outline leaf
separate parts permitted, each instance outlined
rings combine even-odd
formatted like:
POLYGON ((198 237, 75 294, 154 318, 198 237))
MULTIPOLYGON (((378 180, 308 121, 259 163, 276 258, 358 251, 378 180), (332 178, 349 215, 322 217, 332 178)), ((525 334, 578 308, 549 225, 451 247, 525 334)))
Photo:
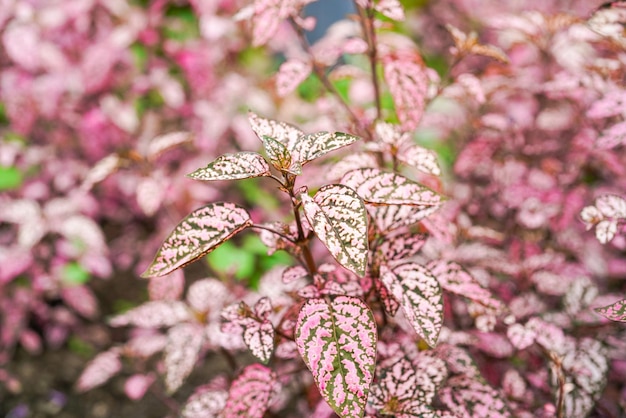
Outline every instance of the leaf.
POLYGON ((385 79, 388 85, 395 107, 397 115, 404 131, 411 131, 416 129, 422 117, 424 111, 429 82, 422 59, 417 52, 405 50, 384 56, 383 59, 383 66, 385 79))
POLYGON ((599 222, 596 226, 595 233, 596 237, 600 243, 605 244, 609 243, 615 236, 617 232, 618 225, 615 220, 604 220, 599 222))
POLYGON ((185 379, 191 372, 195 365, 204 340, 202 327, 198 324, 194 323, 182 323, 174 326, 168 332, 168 341, 164 351, 165 374, 165 384, 169 393, 175 392, 182 384, 185 379))
POLYGON ((154 160, 166 151, 174 147, 192 141, 192 134, 188 132, 171 132, 166 134, 155 137, 148 145, 146 153, 147 158, 154 160))
POLYGON ((398 152, 397 157, 399 160, 409 166, 428 174, 437 175, 437 176, 441 174, 441 170, 438 163, 437 154, 431 150, 425 148, 414 144, 404 145, 398 152))
POLYGON ((284 97, 296 89, 301 82, 302 82, 308 77, 312 70, 312 65, 308 62, 297 59, 291 59, 281 64, 281 65, 276 76, 276 87, 278 96, 284 97))
POLYGON ((381 266, 381 280, 390 292, 400 303, 407 319, 417 333, 432 347, 436 345, 443 321, 443 298, 439 283, 425 267, 413 262, 409 262, 390 269, 386 266, 381 266))
POLYGON ((381 255, 383 260, 388 261, 399 261, 405 258, 416 255, 425 243, 428 237, 428 235, 416 233, 404 233, 396 235, 390 236, 380 245, 378 250, 381 255))
POLYGON ((464 375, 460 375, 449 378, 444 388, 439 391, 439 397, 443 403, 449 408, 451 412, 457 416, 472 418, 482 418, 486 417, 495 418, 506 418, 511 416, 506 403, 497 391, 482 380, 484 379, 464 375))
POLYGON ((229 300, 231 296, 229 288, 220 280, 212 278, 197 280, 188 287, 186 299, 190 307, 192 307, 197 313, 205 313, 210 312, 215 313, 222 309, 224 302, 229 300))
POLYGON ((264 135, 272 138, 282 143, 288 150, 292 150, 300 137, 304 135, 302 131, 292 125, 286 123, 268 119, 261 117, 250 111, 248 115, 249 122, 253 130, 260 139, 262 139, 264 135))
POLYGON ((165 196, 165 188, 162 182, 153 177, 142 177, 136 187, 136 199, 139 206, 143 213, 148 217, 152 216, 157 212, 161 205, 165 196))
POLYGON ((122 369, 122 364, 119 357, 120 356, 119 349, 113 348, 99 354, 91 360, 81 374, 77 382, 76 387, 79 392, 84 392, 92 389, 105 383, 122 369))
POLYGON ((606 195, 599 196, 595 201, 595 205, 604 217, 611 218, 622 219, 626 218, 626 200, 620 196, 611 194, 606 195))
POLYGON ((398 0, 380 0, 374 5, 374 9, 382 14, 387 17, 394 20, 400 21, 404 21, 405 17, 404 10, 400 1, 398 0))
POLYGON ((142 328, 151 328, 168 327, 184 321, 190 320, 192 316, 186 304, 180 301, 155 301, 147 302, 122 314, 113 317, 110 321, 110 325, 114 327, 132 325, 142 328))
POLYGON ((310 299, 301 307, 296 326, 296 342, 300 353, 313 376, 321 395, 341 417, 359 417, 363 416, 370 385, 372 381, 376 356, 377 331, 372 312, 364 302, 358 298, 346 296, 339 296, 332 300, 320 299, 310 299))
POLYGON ((209 181, 218 180, 232 180, 250 178, 264 176, 271 176, 270 167, 262 156, 255 152, 240 152, 233 154, 225 154, 219 157, 204 168, 201 168, 189 174, 188 177, 198 180, 205 180, 209 181))
POLYGON ((249 214, 243 208, 231 203, 213 203, 194 211, 183 220, 166 239, 157 253, 154 260, 147 270, 143 273, 141 277, 152 277, 161 276, 186 265, 205 255, 240 231, 252 225, 249 214))
POLYGON ((272 164, 276 169, 284 171, 289 169, 292 163, 292 157, 290 153, 284 144, 273 138, 265 135, 264 134, 261 138, 266 152, 272 164))
POLYGON ((261 322, 252 320, 244 325, 243 339, 245 344, 249 348, 253 355, 266 364, 269 362, 274 348, 274 329, 270 321, 266 320, 261 322))
POLYGON ((229 393, 225 408, 220 416, 224 418, 262 418, 269 406, 277 384, 274 372, 270 369, 264 366, 257 364, 253 364, 246 367, 243 371, 232 384, 229 393))
POLYGON ((331 165, 324 177, 329 181, 334 181, 342 178, 347 173, 355 169, 364 168, 374 168, 378 167, 378 162, 374 154, 367 152, 358 152, 354 153, 351 153, 346 156, 337 162, 331 165))
POLYGON ((359 137, 341 132, 330 133, 326 132, 317 132, 319 133, 308 134, 300 137, 293 147, 293 153, 300 163, 303 165, 332 151, 351 144, 360 139, 359 137))
POLYGON ((503 308, 502 302, 495 298, 490 291, 482 287, 477 280, 466 271, 458 264, 454 262, 449 262, 442 260, 434 260, 425 265, 437 279, 443 289, 450 292, 467 298, 479 304, 492 309, 498 310, 503 308))
POLYGON ((383 307, 386 313, 391 316, 395 316, 400 306, 399 302, 391 295, 389 291, 380 280, 374 280, 374 285, 377 292, 383 304, 383 307))
POLYGON ((476 54, 492 58, 497 60, 505 64, 509 62, 508 58, 504 52, 499 48, 492 45, 486 45, 478 43, 478 36, 476 32, 472 32, 468 35, 457 28, 450 24, 446 24, 446 28, 453 38, 455 45, 453 52, 456 55, 476 54))
POLYGON ((224 390, 217 390, 210 387, 200 387, 195 392, 187 401, 183 407, 181 413, 181 418, 197 418, 218 417, 225 406, 228 396, 228 392, 224 390))
POLYGON ((313 199, 305 194, 301 194, 305 216, 313 228, 316 235, 328 249, 333 257, 344 267, 362 277, 365 273, 367 264, 368 245, 367 230, 367 216, 364 204, 354 190, 344 185, 336 184, 323 186, 316 194, 313 199))
POLYGON ((626 299, 624 299, 607 306, 595 309, 595 311, 607 318, 614 321, 622 322, 626 322, 626 299))
POLYGON ((121 159, 118 154, 110 154, 99 161, 93 166, 87 174, 80 187, 84 191, 88 191, 96 184, 106 179, 110 175, 117 171, 121 164, 121 159))
POLYGON ((376 206, 368 205, 367 209, 375 224, 379 232, 386 233, 402 227, 414 225, 428 217, 439 209, 439 205, 430 206, 422 205, 384 205, 376 206))
POLYGON ((365 168, 350 171, 342 178, 341 183, 353 188, 362 199, 367 203, 375 205, 412 205, 417 206, 422 209, 440 205, 443 201, 442 197, 435 192, 398 174, 386 172, 376 168, 365 168))

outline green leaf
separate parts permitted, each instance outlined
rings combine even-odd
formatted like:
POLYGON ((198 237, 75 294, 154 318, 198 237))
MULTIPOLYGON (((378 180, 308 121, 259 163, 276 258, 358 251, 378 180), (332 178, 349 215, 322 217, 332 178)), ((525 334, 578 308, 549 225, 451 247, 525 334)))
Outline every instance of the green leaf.
POLYGON ((217 180, 234 180, 266 176, 271 176, 270 167, 262 156, 255 152, 241 152, 233 154, 225 154, 210 163, 205 167, 197 170, 187 175, 191 178, 198 180, 212 181, 217 180))
POLYGON ((286 146, 282 143, 276 139, 266 135, 262 135, 261 137, 265 151, 270 161, 275 168, 282 171, 288 170, 291 166, 292 161, 292 157, 286 146))
POLYGON ((11 190, 17 189, 22 185, 23 181, 23 175, 18 168, 11 166, 4 166, 0 165, 0 191, 11 190))
POLYGON ((90 278, 90 274, 79 264, 75 262, 71 262, 63 266, 61 274, 61 280, 65 283, 71 285, 80 285, 88 282, 90 278))

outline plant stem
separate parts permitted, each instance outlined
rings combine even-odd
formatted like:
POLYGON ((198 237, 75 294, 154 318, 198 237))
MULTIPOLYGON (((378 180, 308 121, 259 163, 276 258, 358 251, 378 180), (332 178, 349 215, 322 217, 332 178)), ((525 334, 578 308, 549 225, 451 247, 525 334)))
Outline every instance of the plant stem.
POLYGON ((255 224, 251 226, 253 228, 265 230, 277 235, 286 240, 296 245, 297 245, 297 242, 290 237, 284 234, 266 226, 258 224, 255 224))
POLYGON ((556 414, 557 418, 564 418, 564 406, 565 388, 566 382, 561 360, 559 356, 555 352, 549 351, 548 355, 550 359, 553 363, 556 369, 556 373, 558 382, 558 395, 556 409, 556 414))
POLYGON ((364 9, 354 2, 355 6, 359 12, 360 22, 364 35, 366 41, 368 45, 368 54, 372 79, 372 84, 374 89, 376 112, 376 119, 372 122, 374 123, 382 118, 382 111, 380 87, 376 69, 377 65, 378 57, 377 43, 375 29, 373 23, 373 9, 371 8, 364 9))

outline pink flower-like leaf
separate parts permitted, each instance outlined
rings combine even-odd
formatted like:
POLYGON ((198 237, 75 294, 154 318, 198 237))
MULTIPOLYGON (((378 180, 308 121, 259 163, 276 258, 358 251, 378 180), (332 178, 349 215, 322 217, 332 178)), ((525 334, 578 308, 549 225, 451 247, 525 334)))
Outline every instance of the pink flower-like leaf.
POLYGON ((243 371, 231 385, 225 407, 220 416, 224 418, 237 418, 241 417, 254 418, 262 418, 270 405, 272 398, 276 391, 277 383, 275 374, 272 370, 256 363, 246 367, 243 371))
POLYGON ((154 260, 147 270, 143 273, 141 277, 151 277, 160 276, 182 267, 194 261, 210 252, 237 233, 253 224, 246 210, 232 203, 213 203, 196 210, 186 217, 167 238, 157 253, 154 260))
POLYGON ((261 297, 256 303, 254 307, 255 314, 262 320, 266 320, 272 311, 273 307, 272 308, 271 300, 267 297, 261 297))
POLYGON ((400 304, 393 296, 385 286, 380 280, 374 280, 374 285, 377 292, 383 304, 383 307, 386 313, 391 316, 395 316, 400 306, 400 304))
POLYGON ((462 268, 458 263, 441 260, 434 260, 425 265, 437 279, 444 290, 467 298, 479 304, 491 309, 500 310, 504 305, 492 295, 490 291, 482 287, 475 278, 462 268))
POLYGON ((351 144, 360 139, 359 137, 341 132, 328 133, 330 132, 317 132, 319 133, 308 134, 300 137, 293 147, 292 152, 299 162, 303 165, 332 151, 351 144))
POLYGON ((146 151, 146 157, 151 160, 155 160, 162 154, 168 150, 182 144, 190 142, 192 139, 192 133, 180 131, 178 132, 172 132, 155 137, 149 144, 146 151))
POLYGON ((301 195, 305 216, 313 228, 316 235, 328 249, 333 257, 343 266, 361 277, 365 275, 367 263, 368 246, 367 229, 367 214, 364 204, 354 190, 344 185, 335 184, 322 187, 312 199, 306 194, 301 195))
POLYGON ((518 323, 510 325, 507 331, 507 336, 514 347, 519 350, 523 350, 533 344, 535 340, 536 335, 535 331, 518 323))
POLYGON ((582 209, 580 216, 582 220, 586 225, 588 230, 595 226, 595 233, 598 240, 603 244, 610 242, 615 236, 618 230, 618 224, 626 219, 626 200, 620 196, 609 194, 598 197, 595 201, 593 206, 588 206, 582 209))
POLYGON ((399 261, 403 259, 417 254, 427 240, 428 236, 424 234, 414 233, 404 233, 397 235, 391 236, 379 246, 379 251, 382 257, 386 261, 399 261))
POLYGON ((422 117, 424 111, 427 92, 429 84, 429 80, 421 57, 415 51, 402 51, 397 53, 387 55, 383 59, 383 63, 384 75, 394 102, 395 108, 403 130, 410 131, 416 129, 422 117))
POLYGON ((361 299, 347 296, 339 296, 333 299, 309 299, 301 308, 296 327, 296 342, 300 353, 313 376, 321 395, 340 417, 362 417, 373 376, 375 363, 377 334, 375 321, 369 308, 361 299))
MULTIPOLYGON (((275 168, 282 171, 290 170, 292 163, 292 155, 284 144, 276 139, 265 135, 261 137, 265 151, 270 161, 275 168)), ((299 170, 296 168, 296 175, 299 170)))
POLYGON ((252 354, 265 364, 269 363, 274 347, 274 329, 270 321, 266 320, 262 322, 254 321, 247 322, 244 326, 243 341, 250 350, 252 354))
POLYGON ((194 323, 183 323, 174 326, 168 332, 168 342, 165 348, 164 359, 166 373, 165 378, 165 383, 169 393, 173 393, 181 386, 185 379, 191 372, 195 365, 204 340, 203 331, 202 327, 198 324, 194 323))
POLYGON ((84 392, 106 383, 110 378, 122 370, 122 364, 120 360, 120 356, 119 349, 114 348, 99 354, 89 362, 79 377, 76 387, 79 392, 84 392))
POLYGON ((152 374, 135 374, 127 379, 124 386, 124 391, 126 395, 132 400, 138 400, 142 398, 155 379, 155 376, 152 374))
POLYGON ((259 116, 253 112, 249 112, 248 115, 249 122, 253 130, 260 139, 261 139, 265 136, 272 138, 282 143, 288 150, 292 150, 300 137, 304 135, 304 134, 301 130, 294 126, 286 123, 264 118, 259 116))
POLYGON ((172 301, 161 300, 147 302, 122 314, 113 317, 110 321, 110 325, 115 326, 123 326, 132 325, 143 328, 151 328, 168 327, 191 319, 192 315, 185 303, 180 301, 172 301))
POLYGON ((610 305, 595 309, 596 312, 609 319, 615 321, 622 322, 626 322, 626 299, 614 303, 610 305))
POLYGON ((407 319, 417 333, 432 347, 436 345, 443 321, 443 297, 439 283, 429 270, 414 262, 402 264, 390 269, 386 266, 381 266, 381 280, 385 286, 400 304, 407 319))
POLYGON ((219 157, 205 167, 188 174, 188 177, 198 180, 205 180, 209 181, 216 180, 232 180, 250 178, 271 175, 269 166, 263 157, 259 154, 255 152, 239 152, 232 154, 225 154, 219 157))
POLYGON ((367 205, 367 209, 375 224, 379 232, 386 233, 405 226, 411 226, 423 220, 438 210, 440 205, 429 206, 423 205, 367 205))
POLYGON ((297 59, 291 59, 281 64, 281 65, 276 76, 276 84, 277 94, 282 97, 286 96, 297 88, 299 84, 305 80, 308 77, 312 70, 312 66, 310 63, 297 59))
POLYGON ((380 0, 374 5, 374 9, 382 14, 387 17, 391 19, 399 21, 404 21, 405 17, 403 6, 399 0, 380 0))
POLYGON ((225 406, 228 396, 228 391, 212 388, 210 384, 199 388, 189 398, 183 407, 181 413, 181 418, 195 418, 218 417, 225 406))
POLYGON ((442 173, 438 163, 437 154, 433 151, 414 144, 404 144, 397 154, 397 159, 405 164, 425 173, 435 175, 439 175, 442 173))
POLYGON ((423 209, 439 206, 443 201, 442 197, 431 189, 414 182, 403 176, 394 173, 386 172, 376 168, 365 168, 350 171, 342 178, 341 183, 353 188, 362 199, 367 203, 375 205, 407 205, 416 206, 423 209))
POLYGON ((110 154, 99 161, 91 168, 85 177, 80 187, 81 190, 88 191, 96 184, 104 180, 119 169, 121 163, 121 159, 118 154, 110 154))

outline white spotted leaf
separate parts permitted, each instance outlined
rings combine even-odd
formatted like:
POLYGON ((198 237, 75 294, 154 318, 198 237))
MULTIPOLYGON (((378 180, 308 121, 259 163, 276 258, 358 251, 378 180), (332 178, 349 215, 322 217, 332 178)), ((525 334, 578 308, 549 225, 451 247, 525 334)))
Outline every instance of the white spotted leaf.
POLYGON ((443 197, 432 190, 398 174, 383 171, 376 168, 365 168, 350 171, 343 177, 341 183, 353 188, 362 199, 367 203, 375 205, 410 205, 417 206, 424 209, 431 207, 437 207, 443 203, 443 197))
POLYGON ((615 321, 626 322, 626 299, 614 303, 610 305, 595 309, 596 312, 609 319, 615 321))
POLYGON ((122 370, 122 364, 120 360, 120 356, 119 349, 113 348, 99 354, 91 360, 81 374, 76 385, 76 389, 80 392, 84 392, 92 389, 105 383, 113 376, 122 370))
POLYGON ((210 252, 237 233, 253 224, 246 210, 232 203, 213 203, 196 210, 179 223, 174 230, 166 239, 157 253, 154 260, 147 270, 143 273, 141 277, 153 277, 165 275, 194 261, 210 252))
POLYGON ((438 210, 440 206, 438 205, 374 205, 368 204, 367 209, 375 224, 378 230, 383 233, 389 232, 402 227, 413 225, 423 220, 438 210))
POLYGON ((345 296, 339 296, 333 299, 310 299, 301 307, 296 326, 296 341, 298 350, 312 373, 316 384, 322 396, 340 417, 359 417, 363 416, 371 382, 373 378, 376 354, 377 331, 372 312, 360 298, 345 296))
POLYGON ((292 157, 290 153, 285 145, 279 141, 273 138, 266 135, 262 135, 261 140, 262 138, 263 145, 267 155, 270 161, 275 168, 279 170, 287 170, 291 167, 292 161, 292 157))
POLYGON ((193 172, 188 175, 192 179, 209 181, 218 180, 232 180, 241 179, 271 175, 269 166, 263 157, 259 154, 255 152, 240 152, 232 154, 225 154, 219 157, 208 165, 193 172))
POLYGON ((219 416, 220 412, 224 409, 228 395, 228 392, 224 390, 218 390, 208 387, 201 387, 189 398, 183 407, 181 413, 181 418, 202 418, 219 416))
POLYGON ((391 236, 379 246, 378 250, 383 260, 388 261, 398 261, 416 255, 425 243, 428 237, 427 235, 418 233, 404 233, 391 236))
POLYGON ((276 85, 277 93, 280 97, 284 97, 296 89, 300 83, 304 81, 308 77, 312 70, 312 66, 311 63, 296 59, 291 59, 281 64, 281 65, 276 76, 276 85))
POLYGON ((257 321, 248 321, 244 326, 243 340, 254 356, 258 358, 262 362, 266 364, 268 363, 274 349, 274 329, 270 321, 266 320, 261 322, 257 321))
POLYGON ((364 204, 354 190, 344 185, 336 184, 322 187, 312 199, 306 194, 301 195, 305 215, 317 236, 328 249, 333 257, 343 266, 361 277, 365 275, 367 263, 368 246, 367 229, 367 214, 364 204))
POLYGON ((351 144, 358 140, 360 137, 340 132, 328 133, 330 132, 317 132, 319 133, 308 134, 300 137, 292 150, 299 162, 303 165, 332 151, 351 144))
POLYGON ((294 126, 286 123, 264 118, 250 111, 248 115, 250 125, 260 140, 265 136, 272 138, 282 143, 289 150, 294 149, 294 146, 300 137, 304 135, 304 134, 301 130, 294 126))
POLYGON ((269 406, 277 387, 276 376, 272 370, 264 366, 257 364, 253 364, 246 367, 233 383, 230 388, 226 405, 220 416, 224 418, 235 418, 239 417, 254 418, 262 418, 269 406))
POLYGON ((110 321, 110 325, 115 327, 131 325, 142 328, 156 328, 173 326, 181 322, 187 321, 192 319, 192 315, 185 302, 177 301, 159 300, 157 301, 150 301, 114 317, 110 321))
POLYGON ((439 393, 439 397, 445 406, 456 416, 475 418, 491 417, 496 418, 507 418, 511 416, 506 403, 498 392, 486 383, 481 377, 462 375, 449 378, 445 386, 439 393))
POLYGON ((443 299, 441 290, 438 280, 424 267, 414 262, 410 262, 395 266, 392 270, 383 265, 381 269, 381 281, 400 304, 407 319, 417 333, 432 347, 436 345, 443 321, 443 299))
POLYGON ((164 354, 165 374, 165 384, 168 392, 173 393, 181 386, 185 379, 191 372, 195 365, 204 340, 202 327, 198 324, 194 323, 182 323, 170 328, 167 335, 168 341, 166 345, 164 354))

